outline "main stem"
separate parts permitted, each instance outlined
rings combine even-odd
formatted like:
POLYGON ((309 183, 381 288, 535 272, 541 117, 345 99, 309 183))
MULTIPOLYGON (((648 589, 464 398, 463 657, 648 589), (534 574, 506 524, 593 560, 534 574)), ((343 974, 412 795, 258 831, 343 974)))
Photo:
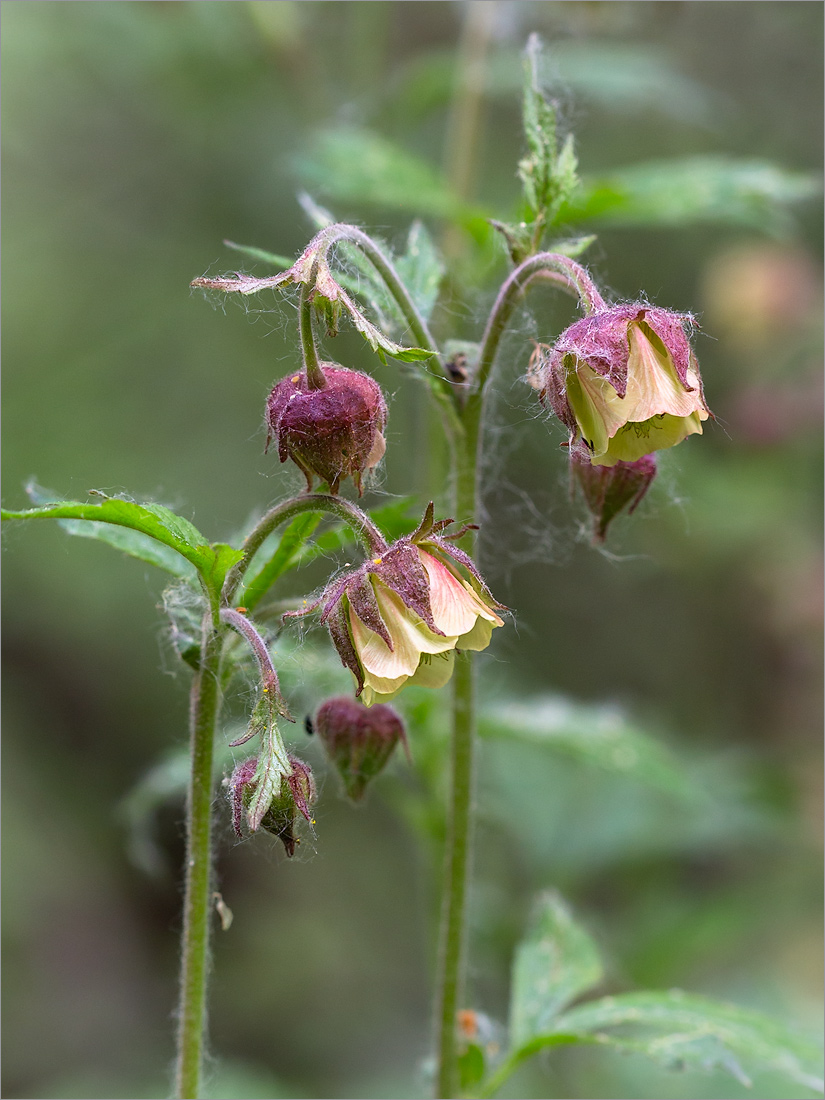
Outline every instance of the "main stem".
POLYGON ((175 1096, 181 1100, 195 1100, 200 1094, 201 1070, 205 1043, 206 993, 211 905, 211 830, 213 751, 215 729, 219 707, 219 674, 222 638, 209 617, 205 623, 201 666, 192 687, 190 719, 191 737, 190 745, 191 767, 187 804, 187 847, 178 1038, 178 1052, 175 1096))
MULTIPOLYGON (((467 897, 472 855, 472 819, 475 767, 476 710, 474 654, 466 650, 456 662, 453 678, 451 763, 451 781, 446 843, 440 953, 439 958, 437 1023, 438 1029, 437 1097, 444 1099, 457 1096, 459 1090, 456 1025, 457 1013, 463 1003, 466 962, 467 897)), ((473 522, 476 516, 478 451, 482 406, 480 395, 474 395, 462 411, 462 433, 456 442, 457 458, 455 500, 457 518, 473 522)), ((467 532, 463 549, 472 552, 473 532, 467 532)))

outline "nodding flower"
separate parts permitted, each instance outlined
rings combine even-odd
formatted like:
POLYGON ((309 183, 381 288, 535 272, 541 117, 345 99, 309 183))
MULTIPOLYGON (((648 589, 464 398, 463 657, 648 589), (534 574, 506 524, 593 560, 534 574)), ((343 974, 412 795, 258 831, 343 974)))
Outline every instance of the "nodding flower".
POLYGON ((698 365, 684 329, 691 317, 639 303, 632 303, 597 309, 565 330, 553 346, 539 345, 532 356, 527 378, 570 432, 570 444, 582 443, 592 465, 610 467, 619 462, 635 462, 646 455, 676 445, 691 434, 702 434, 702 422, 712 415, 705 401, 698 365))
POLYGON ((314 476, 327 483, 331 493, 336 494, 343 479, 351 476, 360 494, 362 474, 377 465, 385 451, 384 429, 387 417, 387 409, 381 389, 371 376, 330 363, 321 363, 320 370, 326 384, 321 388, 314 388, 309 384, 306 371, 295 371, 276 384, 267 400, 268 445, 275 438, 281 463, 291 458, 306 476, 308 492, 312 490, 314 476))
POLYGON ((419 528, 355 570, 332 582, 316 603, 302 612, 290 612, 287 616, 300 616, 318 607, 343 664, 351 670, 357 682, 357 694, 367 706, 392 699, 407 683, 436 688, 443 686, 452 674, 455 650, 483 650, 489 645, 493 628, 504 624, 496 611, 504 608, 491 595, 471 558, 450 541, 459 538, 466 528, 446 537, 442 532, 453 520, 433 521, 433 507, 431 503, 419 528))

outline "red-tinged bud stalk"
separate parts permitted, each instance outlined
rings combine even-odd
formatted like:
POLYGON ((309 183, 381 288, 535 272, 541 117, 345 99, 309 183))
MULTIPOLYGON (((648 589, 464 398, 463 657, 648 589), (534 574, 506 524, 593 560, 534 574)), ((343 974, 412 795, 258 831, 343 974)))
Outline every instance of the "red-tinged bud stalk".
POLYGON ((310 282, 300 284, 299 321, 299 327, 305 373, 309 390, 321 390, 325 388, 327 383, 320 366, 314 338, 311 294, 312 276, 310 282))
POLYGON ((296 721, 290 713, 280 691, 278 677, 265 642, 251 621, 239 611, 229 608, 223 608, 220 612, 221 621, 230 626, 245 638, 255 655, 260 671, 262 693, 270 697, 276 711, 283 717, 292 722, 296 721))

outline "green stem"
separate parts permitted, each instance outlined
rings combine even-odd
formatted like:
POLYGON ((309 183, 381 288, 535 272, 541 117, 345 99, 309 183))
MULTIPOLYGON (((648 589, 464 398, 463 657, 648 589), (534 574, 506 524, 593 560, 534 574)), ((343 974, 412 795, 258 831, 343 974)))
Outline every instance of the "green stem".
POLYGON ((559 287, 578 297, 586 313, 604 308, 606 303, 583 267, 571 259, 560 254, 541 252, 527 259, 512 272, 502 286, 490 314, 482 340, 478 364, 475 372, 474 387, 476 394, 483 393, 488 382, 500 341, 519 299, 533 279, 541 277, 550 280, 559 287))
POLYGON ((258 523, 244 542, 244 556, 227 574, 222 596, 224 605, 230 605, 241 582, 255 555, 265 540, 278 526, 287 522, 299 514, 307 511, 326 512, 335 516, 347 524, 362 542, 369 554, 382 554, 387 548, 387 543, 378 529, 358 506, 346 499, 329 494, 309 493, 285 501, 271 509, 258 523))
MULTIPOLYGON (((453 679, 452 710, 451 781, 445 857, 441 939, 439 960, 437 1022, 438 1031, 437 1096, 444 1099, 456 1096, 459 1088, 457 1060, 456 1013, 462 1007, 466 966, 467 895, 472 853, 472 818, 475 764, 476 713, 474 655, 467 650, 457 659, 453 679)), ((455 493, 456 515, 461 521, 474 521, 476 513, 478 456, 482 406, 477 400, 462 411, 462 433, 458 441, 455 493)), ((462 548, 472 553, 474 531, 465 535, 462 548)))
POLYGON ((312 306, 307 283, 302 283, 300 291, 299 314, 299 327, 304 367, 306 372, 308 385, 311 390, 317 390, 325 388, 327 384, 326 379, 320 366, 314 339, 313 329, 312 306))
POLYGON ((191 769, 187 803, 187 850, 178 1035, 178 1048, 175 1095, 182 1100, 193 1100, 200 1095, 200 1082, 206 1030, 206 991, 211 905, 211 824, 214 733, 220 704, 219 679, 222 636, 214 627, 210 616, 204 622, 201 666, 192 686, 190 720, 190 738, 191 769))
POLYGON ((416 346, 432 351, 432 357, 420 363, 425 372, 429 387, 438 405, 445 427, 446 434, 452 442, 461 431, 461 425, 456 412, 455 399, 458 393, 447 378, 439 357, 438 348, 425 320, 421 315, 393 264, 369 236, 356 227, 345 223, 336 223, 321 230, 316 237, 325 258, 331 246, 337 241, 347 241, 359 248, 371 263, 382 280, 408 326, 416 346))

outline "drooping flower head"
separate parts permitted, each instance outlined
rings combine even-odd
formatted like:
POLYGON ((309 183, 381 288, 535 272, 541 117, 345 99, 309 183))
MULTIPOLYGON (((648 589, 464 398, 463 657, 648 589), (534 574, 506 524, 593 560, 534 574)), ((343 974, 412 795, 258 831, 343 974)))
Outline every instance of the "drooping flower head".
POLYGON ((533 356, 528 377, 570 432, 570 443, 582 442, 593 465, 610 467, 619 462, 633 462, 657 450, 673 446, 692 434, 702 434, 702 422, 711 415, 704 398, 698 365, 684 329, 691 317, 639 303, 631 303, 597 309, 569 327, 552 347, 540 345, 533 356))
POLYGON ((442 532, 453 520, 433 521, 433 507, 431 503, 418 529, 329 585, 319 600, 305 611, 287 613, 294 617, 322 607, 321 621, 326 624, 343 664, 352 671, 357 683, 357 694, 367 706, 393 698, 407 683, 436 688, 444 685, 452 674, 455 650, 482 650, 489 644, 493 628, 504 624, 496 611, 503 607, 493 598, 470 557, 449 540, 460 537, 465 528, 448 537, 442 532))
POLYGON ((315 721, 315 727, 343 782, 347 794, 354 802, 362 799, 368 785, 385 767, 399 741, 406 747, 406 736, 403 723, 399 715, 389 706, 378 704, 368 707, 347 696, 339 696, 325 701, 318 710, 315 721))
POLYGON ((268 447, 272 439, 276 440, 281 463, 291 458, 304 474, 311 492, 314 476, 329 484, 330 492, 336 494, 343 478, 352 477, 360 495, 362 473, 378 464, 385 451, 384 429, 388 412, 381 389, 370 376, 330 363, 321 363, 320 368, 326 384, 323 388, 311 388, 305 370, 294 372, 275 385, 267 400, 268 447))

